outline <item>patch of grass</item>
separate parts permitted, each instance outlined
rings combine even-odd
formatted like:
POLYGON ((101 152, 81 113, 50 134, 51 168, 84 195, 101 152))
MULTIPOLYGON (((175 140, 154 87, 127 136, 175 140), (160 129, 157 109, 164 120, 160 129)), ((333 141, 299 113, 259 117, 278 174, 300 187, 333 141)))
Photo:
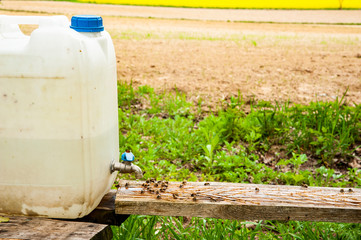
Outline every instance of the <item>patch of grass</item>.
POLYGON ((112 33, 111 31, 112 39, 132 40, 137 40, 156 39, 160 39, 162 36, 159 35, 159 33, 152 31, 140 31, 128 30, 124 30, 124 31, 117 33, 112 33))
MULTIPOLYGON (((136 163, 146 172, 144 178, 153 178, 175 181, 219 181, 251 183, 299 185, 338 187, 359 187, 361 183, 361 170, 348 166, 349 162, 359 158, 359 151, 354 151, 361 144, 361 110, 359 105, 349 105, 343 97, 332 102, 313 102, 308 105, 291 105, 287 103, 281 104, 252 100, 248 106, 241 96, 234 96, 220 103, 218 111, 209 113, 202 112, 199 107, 203 102, 191 103, 185 94, 177 91, 170 93, 157 93, 147 85, 135 89, 131 84, 119 83, 119 111, 120 147, 121 153, 127 147, 131 148, 136 157, 136 163), (269 161, 265 159, 265 155, 271 156, 269 161)), ((270 221, 251 223, 236 221, 196 218, 189 219, 164 217, 131 216, 120 228, 113 227, 114 234, 120 239, 191 239, 199 235, 207 239, 215 239, 228 234, 228 238, 296 239, 357 239, 360 233, 361 225, 299 222, 280 222, 270 221)), ((125 174, 121 178, 128 179, 133 177, 125 174)))
MULTIPOLYGON (((301 174, 300 167, 309 160, 316 161, 315 165, 347 170, 347 163, 357 158, 355 151, 361 143, 361 109, 360 105, 348 106, 343 97, 332 102, 313 102, 306 106, 302 105, 277 104, 261 101, 253 101, 250 112, 246 115, 243 110, 245 106, 241 96, 233 97, 221 104, 217 112, 206 114, 200 112, 196 105, 187 101, 185 94, 176 91, 172 93, 155 93, 153 89, 147 86, 143 86, 136 90, 130 85, 123 83, 118 86, 119 94, 119 107, 120 144, 121 149, 126 146, 131 147, 138 158, 140 165, 149 166, 148 172, 161 174, 173 169, 176 175, 185 170, 191 175, 206 173, 218 181, 239 181, 239 176, 231 179, 222 174, 229 171, 238 172, 237 168, 247 165, 248 170, 250 162, 257 162, 250 171, 263 169, 268 173, 274 170, 267 165, 262 165, 261 157, 267 153, 273 156, 273 165, 286 165, 290 168, 295 169, 297 174, 301 174), (159 169, 158 160, 163 161, 159 169), (187 164, 187 169, 180 170, 187 164), (150 165, 147 161, 154 161, 150 165)), ((283 172, 276 172, 277 178, 284 182, 283 172)), ((169 179, 181 180, 171 174, 166 174, 169 179)), ((274 181, 266 176, 260 178, 267 181, 274 181)), ((243 175, 245 171, 238 174, 243 175)))
POLYGON ((277 221, 264 221, 252 222, 228 220, 224 220, 208 218, 163 217, 153 216, 140 216, 132 215, 119 227, 112 227, 114 236, 114 239, 120 239, 124 240, 133 239, 175 239, 179 240, 194 239, 212 239, 216 240, 221 239, 303 239, 332 239, 336 240, 343 239, 359 239, 361 232, 360 224, 350 224, 302 222, 294 221, 283 222, 277 221))
POLYGON ((288 146, 292 150, 307 149, 324 163, 330 165, 334 164, 333 160, 337 156, 347 159, 353 152, 354 148, 360 141, 360 124, 361 110, 360 106, 349 107, 344 103, 343 98, 339 100, 337 99, 333 102, 327 103, 321 102, 311 103, 309 107, 298 106, 294 108, 294 113, 291 118, 295 122, 297 122, 291 135, 293 142, 288 146))
MULTIPOLYGON (((112 39, 133 40, 137 40, 160 39, 166 39, 189 40, 197 40, 220 41, 240 41, 238 40, 247 41, 251 41, 251 45, 253 40, 256 44, 256 40, 261 40, 265 41, 267 37, 263 35, 261 36, 253 34, 221 34, 215 35, 211 33, 190 32, 176 31, 168 31, 162 32, 156 31, 138 30, 128 29, 120 32, 110 32, 112 39)), ((283 38, 286 39, 286 36, 283 38)))

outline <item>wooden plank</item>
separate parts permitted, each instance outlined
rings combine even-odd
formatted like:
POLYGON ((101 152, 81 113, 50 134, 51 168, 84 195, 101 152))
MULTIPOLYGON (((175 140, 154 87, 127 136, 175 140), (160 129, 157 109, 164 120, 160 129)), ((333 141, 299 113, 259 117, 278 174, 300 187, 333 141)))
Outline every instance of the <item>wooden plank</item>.
POLYGON ((108 239, 112 239, 112 232, 110 227, 106 225, 100 224, 77 222, 58 220, 36 217, 12 216, 4 216, 9 218, 9 221, 0 223, 0 238, 11 239, 78 239, 94 239, 92 240, 108 239))
POLYGON ((180 182, 169 182, 167 189, 163 192, 159 192, 159 198, 156 191, 160 191, 160 187, 155 187, 154 183, 150 183, 150 188, 155 191, 152 193, 141 185, 145 182, 132 181, 122 181, 118 190, 115 202, 115 212, 118 214, 128 214, 151 215, 208 217, 226 219, 251 220, 288 220, 311 221, 344 222, 361 223, 361 189, 308 187, 276 185, 242 184, 230 183, 218 183, 212 182, 207 185, 203 182, 191 182, 187 183, 180 189, 180 182), (173 194, 178 194, 178 196, 173 197, 173 194), (196 194, 195 198, 190 194, 196 194), (146 192, 141 193, 142 190, 146 192))
POLYGON ((95 210, 94 209, 91 213, 84 217, 79 219, 75 219, 74 221, 87 222, 97 223, 111 225, 115 225, 119 226, 130 216, 128 215, 115 214, 115 206, 116 190, 110 190, 110 192, 105 195, 100 203, 95 210))

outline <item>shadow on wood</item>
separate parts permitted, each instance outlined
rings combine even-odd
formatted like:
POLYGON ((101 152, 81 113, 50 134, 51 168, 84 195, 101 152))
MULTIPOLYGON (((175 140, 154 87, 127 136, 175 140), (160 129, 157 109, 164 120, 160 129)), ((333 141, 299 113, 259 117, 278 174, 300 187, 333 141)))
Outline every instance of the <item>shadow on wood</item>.
POLYGON ((116 190, 111 190, 109 193, 104 196, 98 207, 85 217, 79 219, 75 219, 74 221, 87 222, 97 223, 101 224, 114 225, 119 226, 130 216, 128 215, 116 214, 115 211, 115 206, 116 190))

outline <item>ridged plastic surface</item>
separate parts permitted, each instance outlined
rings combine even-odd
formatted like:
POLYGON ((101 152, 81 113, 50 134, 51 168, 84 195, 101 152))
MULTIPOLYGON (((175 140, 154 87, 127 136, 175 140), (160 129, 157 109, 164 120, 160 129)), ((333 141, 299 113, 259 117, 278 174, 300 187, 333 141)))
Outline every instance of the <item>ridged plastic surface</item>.
POLYGON ((79 32, 99 32, 104 30, 102 18, 100 16, 90 15, 75 15, 77 16, 73 16, 71 20, 71 28, 79 32))
POLYGON ((90 33, 80 33, 70 28, 70 23, 65 16, 47 17, 16 17, 0 16, 0 213, 35 215, 59 218, 77 218, 86 215, 96 207, 105 193, 109 191, 115 177, 109 170, 111 162, 119 159, 116 66, 114 48, 109 34, 105 31, 90 33), (38 28, 29 36, 22 35, 17 24, 40 24, 38 28))

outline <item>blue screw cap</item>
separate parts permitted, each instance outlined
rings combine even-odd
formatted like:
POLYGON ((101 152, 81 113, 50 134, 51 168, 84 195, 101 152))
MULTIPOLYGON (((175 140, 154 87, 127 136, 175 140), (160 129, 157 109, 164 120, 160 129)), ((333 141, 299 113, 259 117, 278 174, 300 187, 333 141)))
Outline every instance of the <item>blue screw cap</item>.
POLYGON ((71 28, 79 32, 97 32, 104 31, 104 29, 103 22, 101 17, 96 15, 75 15, 77 16, 73 16, 71 20, 71 24, 70 28, 71 28))

